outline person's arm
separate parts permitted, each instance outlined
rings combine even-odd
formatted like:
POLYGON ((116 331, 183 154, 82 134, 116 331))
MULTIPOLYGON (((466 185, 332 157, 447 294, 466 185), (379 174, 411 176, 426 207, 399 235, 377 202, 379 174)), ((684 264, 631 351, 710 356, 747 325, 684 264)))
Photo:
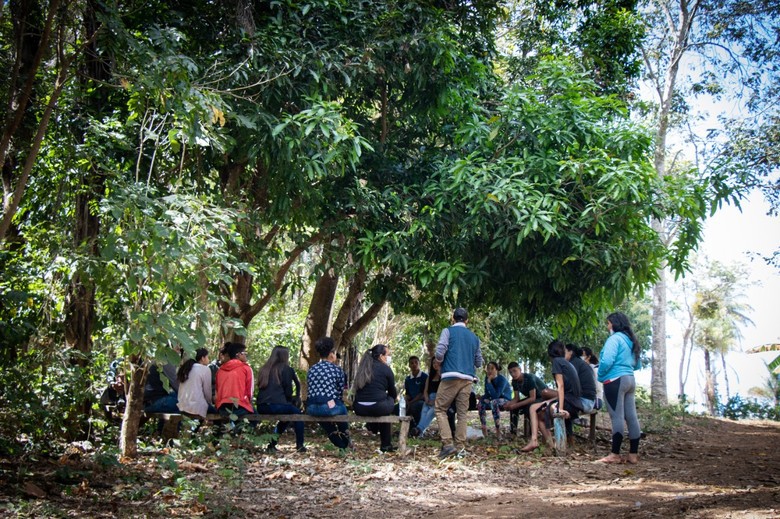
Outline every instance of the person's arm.
POLYGON ((449 332, 449 328, 446 328, 441 331, 440 337, 435 350, 435 359, 440 362, 442 362, 446 353, 447 353, 449 342, 450 333, 449 332))
MULTIPOLYGON (((408 404, 411 404, 415 402, 424 400, 424 393, 421 391, 411 399, 408 402, 408 404)), ((419 376, 424 377, 425 377, 425 384, 427 384, 427 375, 426 377, 424 373, 419 376)), ((406 391, 407 395, 407 397, 409 392, 407 387, 406 391)))
POLYGON ((491 380, 490 381, 487 376, 484 379, 485 392, 485 396, 492 400, 496 399, 499 395, 496 394, 496 389, 491 380))
POLYGON ((297 374, 293 368, 291 368, 291 371, 292 381, 294 385, 295 389, 295 395, 299 397, 300 397, 301 392, 300 391, 300 381, 297 375, 297 374))
POLYGON ((477 368, 479 368, 483 365, 484 361, 483 356, 481 350, 481 344, 479 341, 477 347, 475 354, 474 365, 477 368))
POLYGON ((211 380, 211 370, 199 370, 200 375, 201 379, 201 385, 202 389, 205 399, 208 404, 213 405, 212 387, 211 380))
POLYGON ((422 393, 424 402, 427 403, 429 399, 429 383, 431 379, 430 375, 429 377, 426 377, 426 382, 425 380, 424 388, 422 393))
POLYGON ((519 405, 517 406, 518 408, 523 407, 529 406, 536 401, 537 396, 536 395, 536 390, 534 387, 529 393, 528 397, 524 399, 519 401, 519 405))
POLYGON ((602 349, 598 371, 598 381, 603 383, 606 379, 611 369, 615 362, 618 348, 617 347, 617 337, 613 333, 606 341, 602 349))
POLYGON ((564 410, 565 396, 565 386, 564 377, 562 373, 557 373, 554 375, 556 383, 558 396, 558 413, 565 413, 568 417, 568 412, 564 410))
POLYGON ((293 396, 293 389, 292 376, 295 374, 291 367, 286 367, 288 368, 283 369, 281 376, 281 383, 282 387, 285 397, 286 402, 292 402, 293 396))
POLYGON ((391 368, 385 365, 386 370, 387 374, 387 382, 388 386, 387 391, 388 395, 395 400, 398 395, 395 387, 394 374, 391 368))
POLYGON ((250 366, 246 364, 245 369, 245 386, 244 391, 247 398, 247 402, 251 405, 252 401, 253 391, 253 385, 254 379, 252 370, 250 366))

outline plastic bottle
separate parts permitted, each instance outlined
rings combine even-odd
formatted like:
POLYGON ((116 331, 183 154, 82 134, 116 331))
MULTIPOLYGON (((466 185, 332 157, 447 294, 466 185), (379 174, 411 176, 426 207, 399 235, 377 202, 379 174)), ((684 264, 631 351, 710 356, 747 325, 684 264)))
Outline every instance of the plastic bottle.
POLYGON ((406 416, 406 401, 404 397, 405 396, 401 396, 399 402, 399 416, 406 416))

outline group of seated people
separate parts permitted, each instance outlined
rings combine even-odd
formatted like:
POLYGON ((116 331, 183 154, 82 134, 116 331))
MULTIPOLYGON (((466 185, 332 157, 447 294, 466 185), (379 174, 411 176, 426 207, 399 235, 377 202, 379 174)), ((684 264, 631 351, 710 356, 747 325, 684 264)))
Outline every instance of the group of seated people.
MULTIPOLYGON (((256 398, 253 371, 247 360, 247 352, 244 344, 230 342, 225 344, 216 361, 210 363, 207 349, 198 349, 194 358, 185 360, 177 367, 167 363, 161 370, 155 365, 150 366, 144 393, 145 413, 180 413, 203 420, 208 414, 219 413, 235 422, 247 414, 301 414, 300 382, 289 362, 289 349, 276 346, 258 373, 256 398), (162 376, 166 377, 169 388, 165 387, 162 376)), ((496 436, 501 437, 501 412, 510 411, 510 431, 516 431, 520 413, 531 418, 531 438, 522 451, 530 451, 538 446, 537 431, 550 441, 549 424, 553 412, 558 412, 557 402, 565 402, 560 411, 566 414, 568 429, 579 413, 589 413, 594 407, 600 408, 599 385, 596 381, 597 357, 587 348, 583 351, 575 345, 554 341, 548 347, 557 389, 550 389, 537 375, 522 372, 517 362, 507 365, 511 383, 500 372, 502 367, 496 362, 487 363, 483 394, 478 397, 472 393, 470 407, 478 411, 483 434, 487 436, 487 410, 492 411, 496 436)), ((353 385, 352 408, 357 416, 385 416, 399 413, 394 373, 388 364, 390 349, 378 343, 366 352, 360 360, 353 385)), ((346 374, 338 364, 338 356, 332 339, 324 336, 314 344, 321 360, 310 368, 307 375, 308 393, 304 412, 312 416, 347 415, 347 408, 343 399, 347 384, 346 374)), ((440 363, 432 358, 427 373, 421 371, 419 358, 415 356, 409 358, 410 374, 403 383, 407 412, 412 418, 411 437, 426 436, 435 415, 434 403, 441 378, 440 363)), ((330 441, 341 450, 351 448, 348 422, 320 422, 330 441)), ((392 443, 391 427, 389 423, 367 423, 369 430, 379 435, 381 452, 391 452, 397 449, 392 443)), ((293 422, 297 452, 305 452, 303 422, 293 422)), ((281 435, 291 423, 279 422, 273 431, 281 435)), ((455 428, 455 409, 447 413, 451 428, 455 428)), ((268 451, 276 451, 277 442, 275 438, 268 446, 268 451)), ((112 364, 114 378, 118 369, 112 364)), ((109 388, 116 391, 115 380, 109 388)))

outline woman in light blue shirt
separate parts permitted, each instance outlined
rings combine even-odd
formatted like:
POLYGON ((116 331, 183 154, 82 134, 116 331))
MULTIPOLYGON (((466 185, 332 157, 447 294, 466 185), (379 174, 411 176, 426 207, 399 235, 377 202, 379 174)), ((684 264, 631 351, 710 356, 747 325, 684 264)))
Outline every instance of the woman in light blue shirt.
POLYGON ((623 463, 620 453, 626 422, 628 425, 628 434, 630 445, 627 462, 633 464, 638 463, 638 449, 641 430, 636 411, 635 396, 636 385, 633 372, 641 367, 640 360, 641 348, 625 314, 618 312, 609 315, 606 321, 610 335, 600 353, 601 359, 598 370, 598 380, 603 383, 603 390, 612 424, 612 453, 598 461, 606 463, 623 463))

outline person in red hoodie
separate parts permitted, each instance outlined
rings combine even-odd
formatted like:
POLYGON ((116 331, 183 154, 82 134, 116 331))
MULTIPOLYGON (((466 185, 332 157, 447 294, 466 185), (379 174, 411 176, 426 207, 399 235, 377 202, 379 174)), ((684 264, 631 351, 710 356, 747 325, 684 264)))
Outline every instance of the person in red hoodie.
POLYGON ((246 346, 238 343, 227 343, 225 347, 229 360, 219 367, 216 377, 216 400, 215 404, 220 414, 228 417, 232 415, 239 417, 249 414, 254 414, 256 410, 251 406, 252 398, 254 377, 251 367, 247 364, 246 351, 246 346))

